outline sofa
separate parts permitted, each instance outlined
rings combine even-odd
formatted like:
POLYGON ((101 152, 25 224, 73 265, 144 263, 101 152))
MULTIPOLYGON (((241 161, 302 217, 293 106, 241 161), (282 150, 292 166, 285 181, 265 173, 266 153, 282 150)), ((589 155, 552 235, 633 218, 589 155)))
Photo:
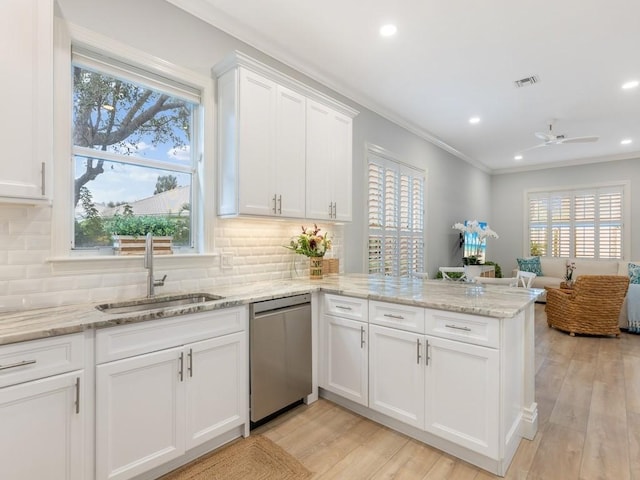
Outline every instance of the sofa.
MULTIPOLYGON (((573 280, 582 275, 618 275, 629 276, 628 263, 640 264, 640 261, 604 260, 581 259, 556 257, 540 257, 540 264, 542 275, 538 275, 532 282, 532 288, 537 288, 544 289, 545 286, 560 288, 560 283, 565 280, 567 263, 574 263, 576 268, 573 272, 573 280)), ((619 322, 620 328, 628 328, 627 305, 626 297, 620 313, 619 322)), ((540 302, 546 302, 546 292, 537 300, 540 302)))

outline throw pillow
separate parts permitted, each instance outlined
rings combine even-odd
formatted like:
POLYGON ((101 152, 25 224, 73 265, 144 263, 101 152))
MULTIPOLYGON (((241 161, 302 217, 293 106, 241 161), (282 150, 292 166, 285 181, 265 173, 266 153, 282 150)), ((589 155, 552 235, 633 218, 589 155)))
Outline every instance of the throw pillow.
POLYGON ((535 257, 525 258, 517 258, 518 267, 521 271, 534 273, 538 276, 543 276, 542 270, 541 268, 540 257, 536 256, 535 257))
POLYGON ((631 284, 640 284, 640 265, 635 264, 633 263, 629 263, 628 266, 630 281, 631 284))

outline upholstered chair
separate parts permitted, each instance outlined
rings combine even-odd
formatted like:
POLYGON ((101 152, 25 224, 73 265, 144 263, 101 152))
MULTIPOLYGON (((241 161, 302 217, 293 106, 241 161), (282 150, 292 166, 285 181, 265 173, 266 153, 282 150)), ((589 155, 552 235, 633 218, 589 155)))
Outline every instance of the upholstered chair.
POLYGON ((629 285, 629 278, 625 276, 613 275, 579 275, 571 290, 546 287, 547 293, 547 302, 545 308, 548 325, 569 332, 572 337, 577 333, 599 335, 614 335, 619 336, 620 332, 618 325, 619 314, 629 285))

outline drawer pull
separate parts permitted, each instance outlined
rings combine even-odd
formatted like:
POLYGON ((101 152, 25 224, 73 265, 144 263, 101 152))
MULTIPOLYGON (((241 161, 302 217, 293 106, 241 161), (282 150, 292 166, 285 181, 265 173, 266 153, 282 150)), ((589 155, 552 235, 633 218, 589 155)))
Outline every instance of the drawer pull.
POLYGON ((182 382, 184 377, 184 352, 181 352, 179 358, 179 376, 180 382, 182 382))
POLYGON ((365 342, 365 330, 363 326, 361 326, 361 348, 364 348, 365 342))
POLYGON ((5 370, 33 364, 37 363, 36 362, 36 360, 25 360, 27 361, 22 361, 12 364, 4 365, 0 365, 0 370, 5 370))
POLYGON ((191 347, 189 350, 188 356, 189 364, 188 362, 188 367, 189 377, 193 377, 193 351, 191 347))
POLYGON ((445 327, 459 330, 468 331, 472 331, 470 328, 466 327, 458 327, 460 326, 446 324, 445 327))
POLYGON ((336 305, 335 308, 338 309, 350 311, 353 309, 349 306, 336 305))
POLYGON ((399 315, 386 313, 382 316, 395 319, 404 320, 404 317, 401 315, 399 315))
POLYGON ((430 341, 426 340, 425 345, 425 363, 428 367, 430 358, 429 353, 429 342, 430 341))
POLYGON ((417 342, 417 364, 419 365, 422 357, 420 352, 421 346, 420 340, 418 337, 417 342))

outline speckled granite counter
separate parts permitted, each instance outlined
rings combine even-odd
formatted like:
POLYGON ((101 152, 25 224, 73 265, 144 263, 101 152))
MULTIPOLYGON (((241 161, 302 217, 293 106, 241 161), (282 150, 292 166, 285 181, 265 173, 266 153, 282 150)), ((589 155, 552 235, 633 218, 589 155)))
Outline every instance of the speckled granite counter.
POLYGON ((275 298, 322 290, 326 292, 371 299, 500 318, 511 318, 524 309, 541 294, 542 290, 503 287, 494 285, 483 285, 433 280, 409 279, 396 279, 387 277, 352 274, 348 275, 328 276, 319 281, 300 279, 275 281, 220 287, 211 292, 225 298, 198 304, 119 314, 111 314, 98 311, 95 304, 82 304, 0 314, 0 345, 78 332, 93 328, 101 328, 229 307, 275 298))

